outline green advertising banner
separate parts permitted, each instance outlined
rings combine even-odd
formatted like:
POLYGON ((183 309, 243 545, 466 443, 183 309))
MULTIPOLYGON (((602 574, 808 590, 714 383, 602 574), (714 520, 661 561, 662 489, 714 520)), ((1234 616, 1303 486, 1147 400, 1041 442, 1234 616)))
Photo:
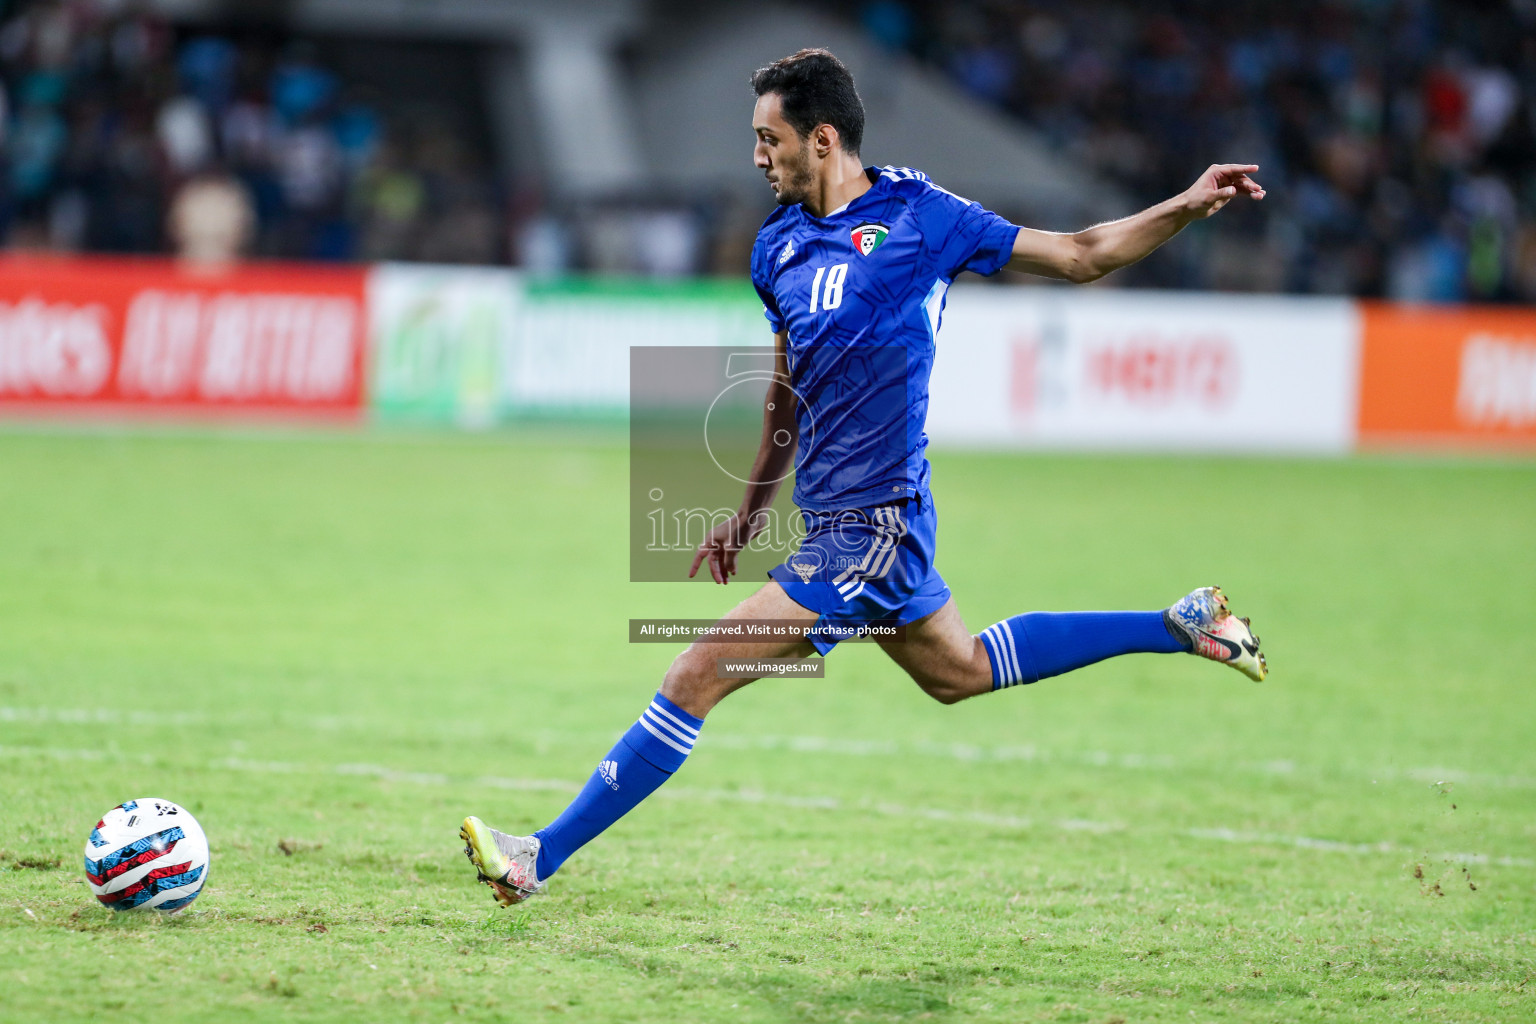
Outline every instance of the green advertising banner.
POLYGON ((506 354, 512 338, 520 290, 517 274, 505 270, 383 265, 374 270, 369 286, 372 353, 372 409, 380 419, 459 424, 467 428, 487 427, 499 420, 506 354))
POLYGON ((372 406, 375 417, 387 421, 445 423, 476 429, 527 416, 622 420, 629 406, 629 353, 631 346, 731 346, 771 344, 771 336, 751 283, 739 279, 656 281, 591 278, 531 279, 511 270, 395 265, 377 267, 369 283, 372 354, 372 406))

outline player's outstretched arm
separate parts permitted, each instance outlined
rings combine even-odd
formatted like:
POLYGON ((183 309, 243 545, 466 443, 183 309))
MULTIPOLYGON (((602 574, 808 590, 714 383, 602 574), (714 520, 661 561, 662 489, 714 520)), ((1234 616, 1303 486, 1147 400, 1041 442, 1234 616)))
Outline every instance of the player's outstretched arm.
POLYGON ((707 558, 712 577, 717 583, 726 584, 730 575, 735 575, 737 554, 763 526, 757 514, 771 506, 782 482, 791 469, 798 442, 796 417, 797 397, 789 382, 786 331, 775 334, 775 377, 769 382, 764 405, 763 433, 741 505, 732 517, 714 528, 696 551, 688 576, 692 579, 707 558))
POLYGON ((1265 190, 1250 177, 1258 165, 1220 164, 1211 166, 1186 191, 1139 213, 1073 233, 1054 233, 1021 227, 1007 267, 1013 270, 1080 283, 1093 281, 1145 257, 1193 221, 1209 217, 1233 199, 1242 195, 1256 201, 1264 198, 1265 190))

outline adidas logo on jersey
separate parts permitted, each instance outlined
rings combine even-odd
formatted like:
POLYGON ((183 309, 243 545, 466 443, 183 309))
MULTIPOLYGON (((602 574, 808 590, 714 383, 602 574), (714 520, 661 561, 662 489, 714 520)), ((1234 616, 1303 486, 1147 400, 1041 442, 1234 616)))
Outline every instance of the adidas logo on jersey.
POLYGON ((776 263, 780 266, 787 262, 795 253, 795 248, 793 238, 786 241, 776 263))
POLYGON ((866 223, 852 229, 851 236, 854 245, 862 255, 868 256, 885 240, 889 233, 889 229, 884 225, 876 223, 866 223))
POLYGON ((619 790, 619 785, 617 775, 618 768, 617 763, 613 760, 603 760, 598 767, 598 773, 603 780, 614 790, 619 790))

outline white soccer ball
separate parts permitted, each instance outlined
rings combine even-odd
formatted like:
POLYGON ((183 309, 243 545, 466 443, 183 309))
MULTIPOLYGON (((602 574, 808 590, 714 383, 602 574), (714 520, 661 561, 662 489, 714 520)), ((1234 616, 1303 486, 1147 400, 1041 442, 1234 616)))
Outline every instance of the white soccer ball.
POLYGON ((198 895, 207 879, 210 856, 206 835, 190 812, 169 800, 142 798, 125 802, 106 813, 91 832, 85 844, 85 873, 91 889, 100 902, 114 910, 154 909, 173 914, 190 904, 198 895))

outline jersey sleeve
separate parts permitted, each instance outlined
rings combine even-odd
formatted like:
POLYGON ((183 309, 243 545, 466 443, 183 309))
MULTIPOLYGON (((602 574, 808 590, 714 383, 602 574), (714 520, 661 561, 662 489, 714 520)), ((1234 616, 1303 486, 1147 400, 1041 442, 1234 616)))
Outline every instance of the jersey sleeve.
POLYGON ((928 245, 933 253, 938 269, 945 277, 952 278, 966 270, 990 277, 1004 267, 1010 258, 1019 228, 1004 218, 971 201, 962 198, 930 183, 918 204, 918 211, 928 245))
POLYGON ((760 235, 753 248, 751 262, 751 276, 754 287, 763 304, 764 315, 774 333, 781 333, 785 328, 784 321, 772 289, 772 284, 765 244, 760 235))

